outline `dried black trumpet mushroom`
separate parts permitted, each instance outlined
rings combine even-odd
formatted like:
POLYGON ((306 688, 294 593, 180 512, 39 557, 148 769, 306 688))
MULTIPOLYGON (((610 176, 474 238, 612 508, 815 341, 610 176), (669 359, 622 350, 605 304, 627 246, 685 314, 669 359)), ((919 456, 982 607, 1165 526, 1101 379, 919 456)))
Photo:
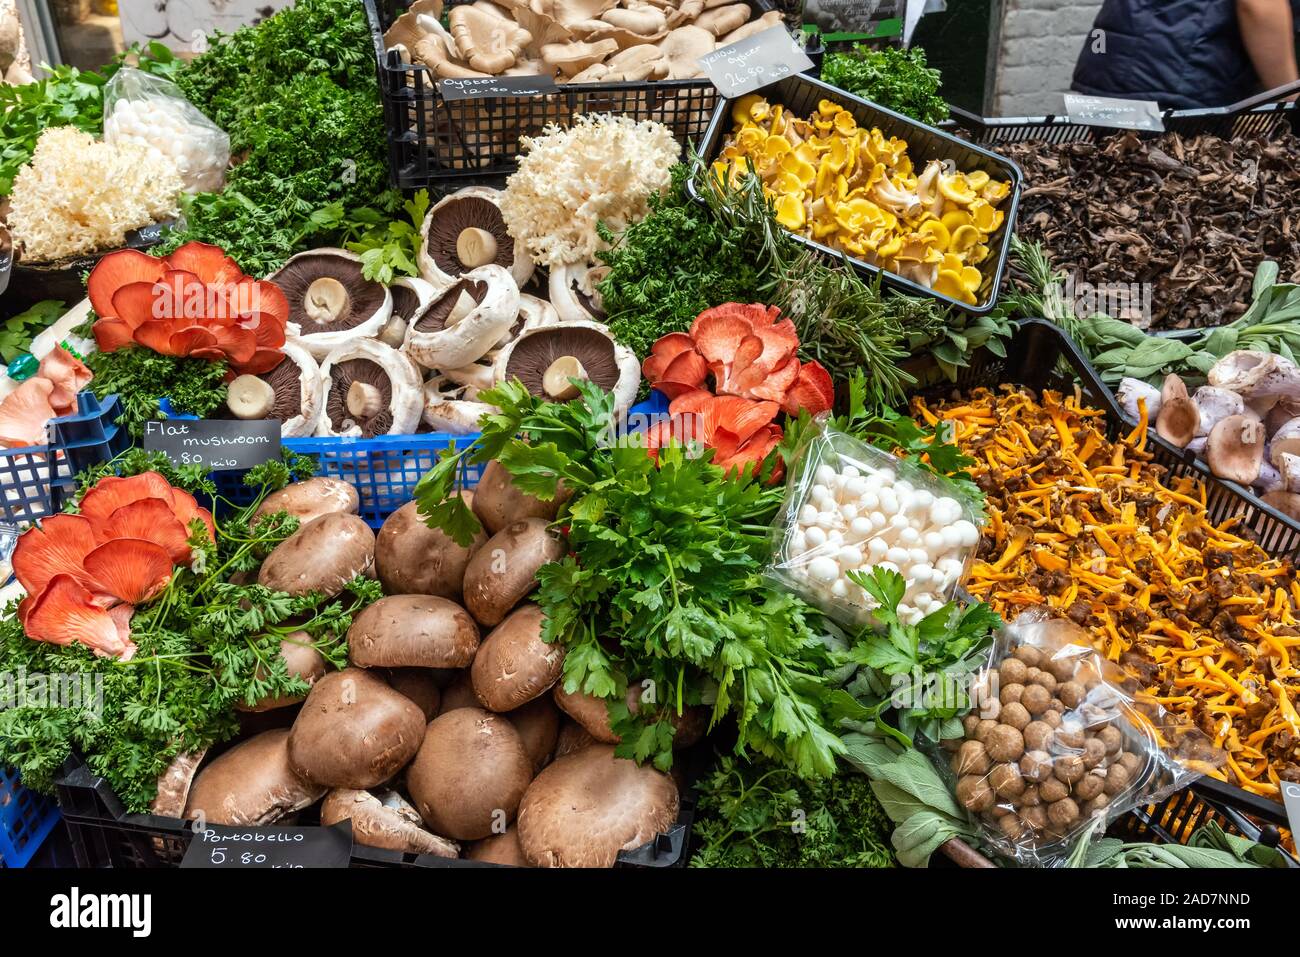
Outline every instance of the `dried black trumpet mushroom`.
POLYGON ((1055 268, 1090 284, 1152 283, 1150 329, 1172 329, 1224 324, 1237 318, 1249 306, 1252 278, 1259 263, 1268 258, 1281 263, 1280 281, 1300 282, 1300 171, 1294 159, 1300 152, 1300 138, 1288 131, 1267 140, 1253 138, 1230 142, 1209 134, 1186 138, 1173 133, 1145 141, 1135 133, 1118 134, 1099 143, 1046 144, 1041 142, 1015 143, 1002 150, 1023 167, 1026 186, 1021 195, 1017 229, 1022 239, 1044 244, 1055 268))

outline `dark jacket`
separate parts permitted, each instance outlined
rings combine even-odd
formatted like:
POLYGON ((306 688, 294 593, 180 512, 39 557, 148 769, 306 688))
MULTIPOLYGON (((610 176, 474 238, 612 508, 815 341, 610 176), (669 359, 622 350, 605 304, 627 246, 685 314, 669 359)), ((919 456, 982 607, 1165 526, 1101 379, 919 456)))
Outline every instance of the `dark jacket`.
MULTIPOLYGON (((1157 101, 1164 108, 1196 108, 1228 105, 1259 92, 1262 86, 1245 50, 1233 0, 1105 0, 1078 60, 1073 77, 1073 90, 1085 94, 1157 101), (1104 40, 1104 53, 1096 49, 1104 40)), ((1294 14, 1300 11, 1300 0, 1290 0, 1294 14)))

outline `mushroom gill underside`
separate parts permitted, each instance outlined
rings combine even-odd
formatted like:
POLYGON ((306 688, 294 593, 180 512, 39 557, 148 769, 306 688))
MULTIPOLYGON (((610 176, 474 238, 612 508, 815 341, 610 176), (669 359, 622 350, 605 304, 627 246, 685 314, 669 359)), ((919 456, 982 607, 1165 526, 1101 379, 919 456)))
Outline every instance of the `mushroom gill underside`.
POLYGON ((290 322, 297 325, 302 335, 345 330, 361 324, 375 314, 383 305, 386 289, 380 284, 366 280, 362 274, 360 264, 335 256, 305 257, 305 258, 277 275, 276 280, 290 303, 290 322))
POLYGON ((494 203, 480 197, 464 197, 457 199, 438 211, 428 231, 427 252, 441 271, 453 276, 493 262, 509 270, 514 262, 514 241, 510 238, 500 211, 494 203))
POLYGON ((433 333, 442 331, 454 325, 484 300, 489 288, 487 283, 461 279, 434 303, 414 325, 414 331, 422 333, 433 333))
POLYGON ((354 425, 360 429, 362 436, 368 438, 389 433, 393 424, 391 407, 393 392, 391 379, 380 365, 367 359, 348 359, 332 366, 330 370, 331 383, 325 410, 335 431, 342 432, 354 425))
POLYGON ((516 344, 507 364, 506 377, 519 379, 531 394, 561 400, 572 398, 575 392, 569 378, 589 380, 607 391, 613 390, 619 381, 619 370, 613 345, 607 337, 596 330, 583 328, 563 329, 552 327, 544 334, 537 334, 521 338, 516 344))

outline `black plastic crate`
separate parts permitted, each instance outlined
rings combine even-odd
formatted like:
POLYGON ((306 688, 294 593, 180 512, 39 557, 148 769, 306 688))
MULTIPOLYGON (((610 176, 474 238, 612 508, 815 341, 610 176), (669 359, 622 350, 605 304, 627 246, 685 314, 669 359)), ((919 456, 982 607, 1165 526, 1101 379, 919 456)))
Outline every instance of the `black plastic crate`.
MULTIPOLYGON (((814 113, 821 99, 831 100, 851 113, 861 128, 878 127, 884 136, 905 139, 916 171, 932 160, 952 160, 961 171, 983 171, 993 178, 1011 181, 1011 192, 999 208, 1005 213, 1003 225, 990 238, 990 256, 979 267, 984 278, 978 291, 979 305, 971 306, 851 256, 847 260, 858 271, 873 279, 879 274, 886 285, 913 296, 933 298, 961 310, 981 316, 994 310, 1005 273, 1023 176, 1018 166, 1003 156, 801 73, 786 78, 759 91, 767 100, 802 118, 814 113)), ((732 125, 729 100, 721 100, 716 107, 698 150, 709 165, 721 152, 732 125)), ((795 235, 798 242, 838 259, 843 254, 807 237, 795 235)), ((703 201, 692 182, 688 182, 689 193, 698 201, 703 201)))
MULTIPOLYGON (((942 395, 956 389, 963 390, 1007 384, 1072 393, 1077 388, 1088 405, 1106 411, 1106 435, 1112 440, 1132 430, 1111 392, 1107 389, 1075 343, 1057 326, 1043 319, 1022 319, 1007 346, 1007 356, 1003 359, 983 348, 972 355, 968 367, 959 368, 956 382, 949 381, 930 357, 921 358, 903 366, 918 380, 910 394, 942 395)), ((1259 546, 1274 558, 1300 560, 1300 528, 1236 484, 1217 478, 1193 456, 1164 442, 1152 428, 1148 433, 1146 447, 1155 462, 1176 477, 1193 476, 1207 487, 1207 516, 1216 524, 1235 516, 1256 535, 1259 546)), ((1220 805, 1259 821, 1261 826, 1287 827, 1287 819, 1282 803, 1212 778, 1197 779, 1192 788, 1220 805)))
MULTIPOLYGON (((192 837, 188 821, 147 814, 128 814, 108 783, 93 772, 75 755, 66 762, 55 782, 58 805, 65 821, 77 868, 146 868, 179 866, 192 837)), ((692 786, 681 790, 678 821, 666 832, 639 847, 619 854, 616 867, 663 868, 685 866, 698 795, 692 786)), ((351 868, 448 868, 498 866, 478 861, 411 854, 353 844, 351 868)), ((296 815, 297 824, 310 825, 318 823, 315 807, 296 815)), ((698 771, 693 760, 686 763, 687 779, 694 781, 698 771)))
MULTIPOLYGON (((708 79, 561 85, 557 93, 523 98, 492 98, 445 101, 438 91, 434 74, 423 67, 403 62, 399 54, 386 51, 383 36, 407 4, 401 0, 364 0, 375 52, 380 92, 388 134, 392 184, 405 190, 442 186, 452 189, 512 173, 518 160, 520 136, 540 134, 548 124, 567 126, 575 116, 588 113, 611 113, 665 124, 683 145, 701 139, 718 98, 716 89, 708 79)), ((471 0, 448 0, 449 7, 471 0)), ((767 8, 759 3, 756 12, 767 8)))
MULTIPOLYGON (((1300 83, 1293 83, 1224 107, 1189 110, 1164 110, 1161 116, 1165 131, 1190 136, 1207 133, 1231 140, 1253 137, 1271 137, 1283 131, 1300 129, 1300 114, 1295 103, 1280 102, 1300 88, 1300 83)), ((1068 116, 1058 115, 986 118, 955 107, 950 107, 951 125, 966 132, 974 143, 989 145, 1028 141, 1049 143, 1096 142, 1127 131, 1122 129, 1072 122, 1068 116)), ((1153 131, 1139 131, 1142 136, 1161 135, 1153 131)))

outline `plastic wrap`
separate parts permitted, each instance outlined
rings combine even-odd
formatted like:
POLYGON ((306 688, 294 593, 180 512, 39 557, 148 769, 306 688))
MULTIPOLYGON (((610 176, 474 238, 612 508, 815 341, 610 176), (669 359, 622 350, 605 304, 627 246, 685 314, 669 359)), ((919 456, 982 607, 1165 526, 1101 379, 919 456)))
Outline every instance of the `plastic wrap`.
POLYGON ((223 188, 230 157, 229 136, 184 97, 183 92, 172 81, 132 68, 122 68, 110 80, 104 93, 104 141, 108 143, 132 143, 146 147, 170 159, 175 163, 188 193, 218 192, 223 188))
POLYGON ((911 625, 949 601, 964 576, 979 538, 977 514, 952 483, 930 471, 882 451, 834 429, 822 428, 804 445, 792 466, 784 504, 773 523, 772 559, 766 571, 768 577, 836 619, 857 625, 870 622, 875 601, 848 576, 853 570, 866 574, 879 565, 901 573, 908 587, 899 608, 899 620, 911 625))
POLYGON ((1027 866, 1060 866, 1083 834, 1099 840, 1107 822, 1135 807, 1154 803, 1185 787, 1222 756, 1201 731, 1178 722, 1154 701, 1134 698, 1123 685, 1123 676, 1091 647, 1089 634, 1068 620, 1052 619, 1041 610, 1030 610, 1003 628, 992 649, 989 661, 973 683, 974 710, 963 719, 965 737, 945 742, 935 757, 955 789, 956 800, 976 816, 989 847, 1027 866))

